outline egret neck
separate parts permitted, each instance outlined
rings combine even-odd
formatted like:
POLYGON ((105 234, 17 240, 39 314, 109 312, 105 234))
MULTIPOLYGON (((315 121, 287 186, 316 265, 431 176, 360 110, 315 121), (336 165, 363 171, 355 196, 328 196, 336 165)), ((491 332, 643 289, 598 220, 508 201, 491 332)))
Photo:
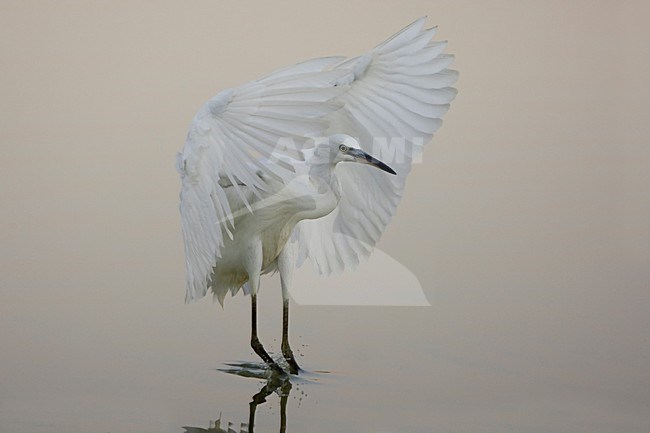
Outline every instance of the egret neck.
POLYGON ((332 154, 331 147, 328 143, 322 143, 311 149, 306 149, 303 151, 305 158, 305 164, 310 182, 313 188, 322 196, 330 196, 328 201, 334 198, 331 211, 337 205, 341 197, 341 187, 338 179, 334 172, 336 163, 332 154))

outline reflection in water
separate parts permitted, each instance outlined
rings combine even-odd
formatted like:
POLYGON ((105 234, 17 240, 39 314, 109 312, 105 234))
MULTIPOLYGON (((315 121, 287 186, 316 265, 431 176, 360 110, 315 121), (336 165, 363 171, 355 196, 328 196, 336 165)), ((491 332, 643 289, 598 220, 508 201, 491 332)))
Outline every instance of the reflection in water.
POLYGON ((278 373, 273 370, 267 369, 266 364, 240 363, 235 364, 227 364, 229 368, 219 370, 223 372, 240 376, 262 379, 267 381, 260 391, 253 395, 249 405, 249 416, 248 423, 241 423, 239 432, 236 430, 231 422, 227 426, 221 427, 221 417, 206 429, 198 427, 183 427, 185 433, 254 433, 255 425, 255 417, 257 406, 266 402, 266 398, 273 393, 277 393, 280 398, 280 433, 285 433, 287 421, 286 414, 286 408, 288 399, 292 386, 289 375, 278 373))

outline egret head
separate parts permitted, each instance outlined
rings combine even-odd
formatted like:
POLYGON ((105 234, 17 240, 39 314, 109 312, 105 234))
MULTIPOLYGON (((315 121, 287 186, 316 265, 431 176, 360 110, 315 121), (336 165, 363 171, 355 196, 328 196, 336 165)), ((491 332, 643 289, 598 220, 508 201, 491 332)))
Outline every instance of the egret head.
POLYGON ((382 170, 394 175, 397 173, 394 170, 384 163, 373 157, 361 149, 358 141, 354 138, 345 134, 336 134, 328 137, 327 150, 330 155, 330 160, 332 164, 336 164, 340 162, 353 162, 371 165, 382 170))

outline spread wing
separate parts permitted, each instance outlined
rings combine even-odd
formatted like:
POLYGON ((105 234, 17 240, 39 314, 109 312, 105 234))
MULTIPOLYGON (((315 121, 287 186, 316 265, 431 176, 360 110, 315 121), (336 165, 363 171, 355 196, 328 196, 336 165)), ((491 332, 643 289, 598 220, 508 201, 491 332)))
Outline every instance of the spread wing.
POLYGON ((327 133, 345 133, 358 138, 363 149, 389 165, 398 173, 394 177, 371 167, 354 164, 338 164, 337 171, 343 194, 338 207, 326 217, 316 220, 306 220, 299 223, 293 235, 299 246, 299 265, 308 257, 320 274, 327 275, 355 267, 360 261, 368 256, 396 212, 412 162, 442 123, 441 119, 457 92, 451 86, 457 79, 458 73, 447 68, 454 58, 443 53, 447 43, 432 41, 436 29, 423 29, 424 17, 404 29, 365 55, 340 64, 333 70, 347 70, 348 74, 338 83, 348 85, 347 91, 338 98, 344 107, 329 115, 330 127, 327 133))
POLYGON ((301 148, 310 135, 323 136, 329 123, 325 117, 341 105, 332 99, 344 91, 345 86, 333 86, 347 73, 342 70, 330 70, 333 64, 340 62, 342 58, 332 57, 311 60, 282 70, 237 88, 224 91, 212 98, 201 108, 192 121, 184 148, 177 156, 177 168, 181 176, 180 210, 187 271, 187 301, 195 300, 205 295, 213 267, 220 257, 225 236, 231 236, 233 223, 230 206, 224 188, 233 188, 244 206, 251 208, 241 184, 258 194, 265 189, 264 178, 285 179, 292 167, 281 159, 277 161, 278 144, 292 140, 292 145, 301 148), (268 158, 278 162, 273 164, 263 164, 268 158), (268 176, 257 175, 260 171, 268 176))

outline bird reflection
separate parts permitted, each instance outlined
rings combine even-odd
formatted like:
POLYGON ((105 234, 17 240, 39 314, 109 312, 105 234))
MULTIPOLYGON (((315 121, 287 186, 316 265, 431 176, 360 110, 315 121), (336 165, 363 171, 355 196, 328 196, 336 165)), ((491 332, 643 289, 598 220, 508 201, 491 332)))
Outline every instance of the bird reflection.
POLYGON ((257 407, 266 402, 267 397, 274 393, 278 393, 280 400, 280 433, 286 433, 287 418, 286 413, 286 408, 288 399, 292 386, 289 375, 285 374, 279 373, 274 370, 267 369, 267 365, 262 365, 250 363, 238 363, 236 364, 227 364, 228 368, 220 369, 220 371, 245 377, 264 379, 266 382, 260 391, 253 395, 249 404, 249 414, 248 423, 241 423, 239 431, 230 421, 225 427, 221 425, 222 422, 221 417, 207 428, 184 426, 184 433, 255 433, 255 418, 257 407))

